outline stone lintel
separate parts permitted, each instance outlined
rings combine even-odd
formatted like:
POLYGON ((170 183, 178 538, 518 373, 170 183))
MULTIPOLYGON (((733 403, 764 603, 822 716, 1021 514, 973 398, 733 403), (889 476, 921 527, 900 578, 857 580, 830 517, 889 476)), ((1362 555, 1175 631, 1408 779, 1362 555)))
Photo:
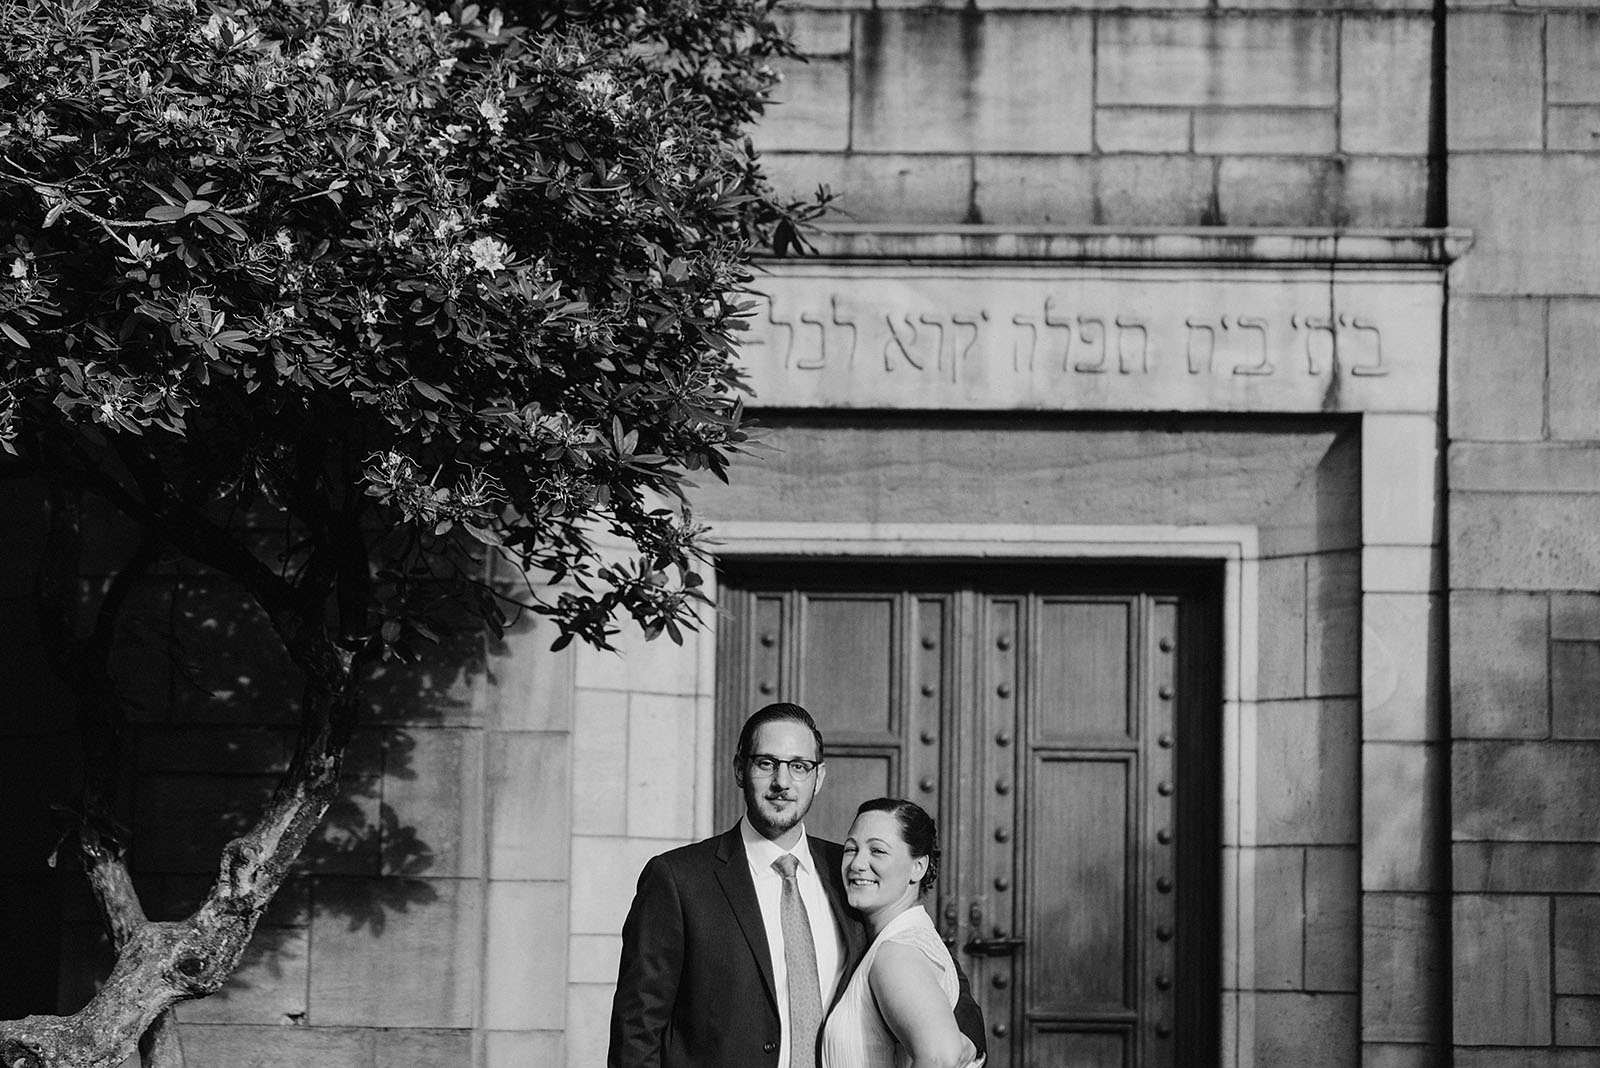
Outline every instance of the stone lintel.
MULTIPOLYGON (((756 406, 768 407, 876 409, 1299 413, 1433 413, 1437 406, 1443 290, 1442 266, 1419 260, 1408 265, 1293 262, 1117 263, 994 259, 975 261, 860 259, 774 261, 756 283, 760 294, 741 348, 756 406)), ((932 232, 929 241, 958 240, 963 236, 932 232)))

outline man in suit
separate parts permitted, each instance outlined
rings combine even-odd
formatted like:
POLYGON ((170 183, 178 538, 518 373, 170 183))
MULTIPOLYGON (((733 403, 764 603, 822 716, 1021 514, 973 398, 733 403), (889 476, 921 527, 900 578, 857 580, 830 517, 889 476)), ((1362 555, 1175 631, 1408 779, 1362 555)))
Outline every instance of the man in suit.
MULTIPOLYGON (((845 905, 840 845, 806 835, 803 820, 826 777, 822 737, 806 710, 782 701, 757 710, 745 723, 734 759, 734 774, 745 801, 745 818, 724 834, 656 856, 645 867, 623 930, 623 946, 611 1021, 608 1068, 815 1068, 821 1020, 866 947, 863 929, 845 905)), ((982 1020, 962 974, 957 1022, 979 1052, 984 1049, 982 1020)))

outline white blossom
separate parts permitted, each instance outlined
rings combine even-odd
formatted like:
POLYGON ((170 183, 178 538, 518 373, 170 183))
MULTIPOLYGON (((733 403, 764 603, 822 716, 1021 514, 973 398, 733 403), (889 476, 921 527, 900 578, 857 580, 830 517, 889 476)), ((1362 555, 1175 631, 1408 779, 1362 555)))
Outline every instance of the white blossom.
POLYGON ((504 269, 510 257, 511 251, 508 245, 494 237, 480 237, 471 243, 468 250, 476 268, 491 273, 504 269))
POLYGON ((632 106, 631 98, 610 71, 590 71, 579 80, 578 89, 588 100, 590 106, 601 112, 614 121, 632 106))
POLYGON ((617 93, 617 85, 615 77, 609 71, 591 71, 580 79, 578 87, 580 91, 598 102, 607 101, 617 93))
POLYGON ((325 57, 321 37, 313 39, 308 47, 293 60, 296 66, 307 69, 315 67, 321 64, 325 57))
POLYGON ((19 256, 14 259, 10 267, 10 276, 14 279, 22 279, 27 277, 28 271, 27 265, 24 259, 19 256))
POLYGON ((457 212, 452 210, 444 213, 436 220, 433 229, 433 236, 438 239, 442 239, 460 231, 463 227, 463 221, 461 215, 457 212))
POLYGON ((292 321, 298 318, 298 313, 293 305, 284 305, 267 310, 264 316, 263 327, 265 337, 275 337, 282 333, 292 321))
POLYGON ((494 134, 498 135, 504 132, 505 124, 505 112, 499 99, 500 93, 493 97, 487 97, 478 103, 478 111, 494 134))

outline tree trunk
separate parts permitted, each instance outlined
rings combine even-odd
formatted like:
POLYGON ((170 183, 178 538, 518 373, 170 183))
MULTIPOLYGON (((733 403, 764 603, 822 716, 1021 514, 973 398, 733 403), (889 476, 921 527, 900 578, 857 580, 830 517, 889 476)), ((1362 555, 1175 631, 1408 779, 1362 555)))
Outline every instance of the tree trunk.
MULTIPOLYGON (((87 824, 80 830, 80 854, 84 860, 86 878, 114 947, 119 953, 144 924, 148 922, 119 849, 114 845, 107 845, 92 825, 87 824)), ((141 1068, 186 1068, 175 1014, 169 1009, 162 1012, 138 1040, 141 1068)))
MULTIPOLYGON (((86 824, 82 846, 90 878, 120 949, 112 972, 93 1000, 71 1017, 38 1015, 0 1024, 0 1068, 115 1068, 134 1052, 143 1037, 174 1004, 208 995, 220 989, 236 967, 262 914, 338 791, 340 769, 355 709, 353 658, 328 640, 310 642, 298 650, 302 663, 320 669, 308 685, 297 753, 266 812, 248 832, 225 846, 218 876, 202 905, 189 917, 172 923, 145 920, 121 857, 86 824)), ((154 1048, 166 1041, 158 1031, 154 1048)))

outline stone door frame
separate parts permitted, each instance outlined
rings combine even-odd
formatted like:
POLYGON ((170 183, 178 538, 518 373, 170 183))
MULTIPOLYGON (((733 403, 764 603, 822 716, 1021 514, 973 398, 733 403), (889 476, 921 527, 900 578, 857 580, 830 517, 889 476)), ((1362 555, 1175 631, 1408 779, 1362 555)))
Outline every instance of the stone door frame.
MULTIPOLYGON (((1224 887, 1223 1063, 1234 1068, 1253 1068, 1254 979, 1256 922, 1250 847, 1255 846, 1255 737, 1260 619, 1258 533, 1254 526, 1026 526, 999 524, 900 524, 724 522, 717 526, 717 558, 867 558, 1030 561, 1215 562, 1223 568, 1222 697, 1224 887)), ((1437 501, 1438 442, 1418 425, 1388 416, 1362 420, 1363 476, 1362 596, 1363 650, 1404 647, 1385 631, 1388 624, 1406 628, 1434 617, 1442 571, 1437 544, 1382 542, 1401 536, 1390 502, 1437 501), (1417 474, 1426 471, 1436 477, 1418 482, 1417 474)), ((1394 722, 1375 730, 1368 713, 1395 720, 1394 693, 1427 695, 1442 649, 1425 640, 1422 658, 1390 657, 1399 674, 1362 678, 1362 792, 1364 813, 1361 852, 1363 898, 1369 893, 1437 891, 1438 885, 1413 885, 1405 876, 1414 866, 1406 843, 1431 842, 1445 832, 1440 812, 1415 795, 1413 804, 1394 805, 1396 757, 1417 776, 1406 780, 1422 790, 1437 752, 1438 739, 1429 735, 1430 700, 1412 708, 1417 722, 1394 722)), ((714 692, 699 693, 698 767, 713 767, 714 692)), ((696 818, 698 834, 711 835, 714 775, 697 777, 696 818)), ((1363 990, 1397 980, 1381 961, 1363 959, 1363 990)), ((700 680, 715 679, 715 639, 709 635, 699 645, 700 680)), ((1390 1034, 1363 1021, 1365 1043, 1424 1037, 1390 1034)), ((709 592, 715 597, 715 575, 709 573, 709 592)))
MULTIPOLYGON (((1184 527, 968 524, 726 523, 718 524, 719 558, 933 559, 958 562, 1081 562, 1102 559, 1130 565, 1199 561, 1219 563, 1223 570, 1221 675, 1224 850, 1239 857, 1238 846, 1253 842, 1254 774, 1245 760, 1247 739, 1242 724, 1254 715, 1255 652, 1258 647, 1258 535, 1251 526, 1184 527)), ((1239 1046, 1237 1022, 1246 1008, 1237 992, 1251 985, 1246 970, 1256 957, 1250 940, 1255 927, 1252 896, 1239 890, 1252 884, 1238 874, 1238 864, 1224 864, 1224 961, 1222 1021, 1224 1065, 1245 1065, 1231 1053, 1239 1046)), ((710 835, 710 797, 696 799, 707 815, 704 831, 710 835)), ((711 765, 711 753, 699 753, 701 766, 711 765)), ((700 731, 701 739, 713 738, 711 730, 700 731)))

